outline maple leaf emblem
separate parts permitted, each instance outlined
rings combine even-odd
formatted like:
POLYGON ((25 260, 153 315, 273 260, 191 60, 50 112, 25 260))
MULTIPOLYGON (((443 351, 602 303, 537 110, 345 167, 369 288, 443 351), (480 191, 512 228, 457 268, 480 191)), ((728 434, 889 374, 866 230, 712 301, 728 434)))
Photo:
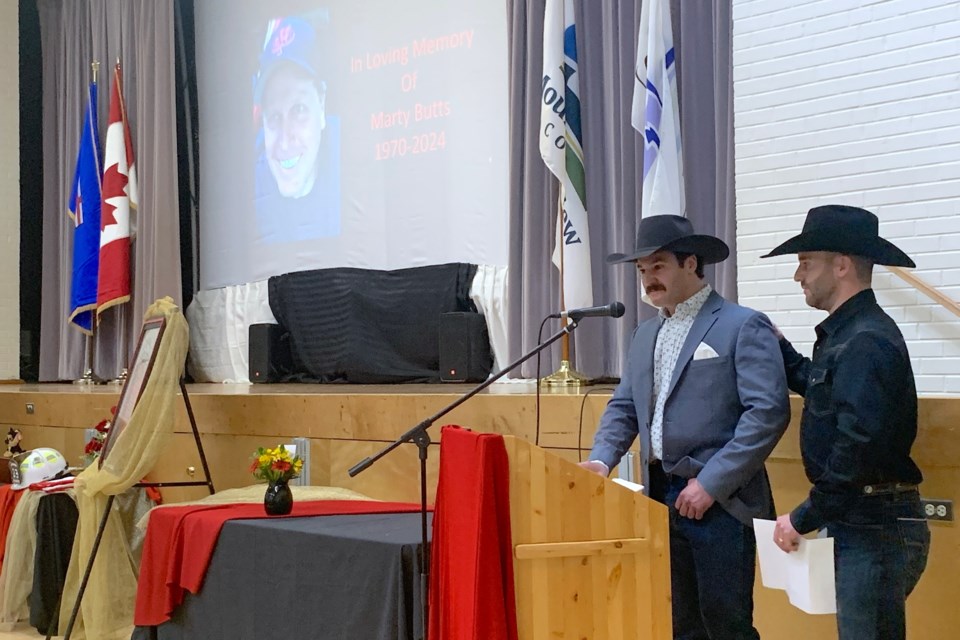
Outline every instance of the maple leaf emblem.
POLYGON ((101 230, 103 230, 109 225, 114 225, 118 223, 114 214, 116 207, 112 201, 115 198, 125 196, 125 188, 127 180, 127 176, 119 172, 119 163, 113 163, 107 170, 104 175, 103 184, 104 191, 103 198, 103 204, 101 212, 101 230))

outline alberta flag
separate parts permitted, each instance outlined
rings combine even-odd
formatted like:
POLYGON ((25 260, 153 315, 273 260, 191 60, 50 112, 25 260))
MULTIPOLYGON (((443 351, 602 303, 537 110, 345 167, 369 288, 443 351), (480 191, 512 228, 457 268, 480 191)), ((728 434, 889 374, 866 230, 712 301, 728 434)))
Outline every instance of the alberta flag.
POLYGON ((669 0, 644 0, 642 6, 632 110, 632 124, 644 137, 644 151, 642 203, 642 216, 666 214, 685 215, 685 202, 675 58, 669 0))
POLYGON ((97 291, 100 237, 101 189, 101 164, 97 117, 97 86, 93 81, 89 86, 88 99, 82 126, 80 143, 74 178, 67 213, 75 223, 69 321, 86 334, 92 333, 94 313, 97 306, 97 291))
POLYGON ((585 174, 582 138, 575 24, 572 0, 547 0, 545 8, 544 29, 544 58, 542 88, 540 147, 541 156, 549 169, 559 180, 561 188, 562 212, 557 221, 557 243, 553 255, 553 262, 559 266, 562 260, 564 309, 592 306, 593 301, 589 235, 585 205, 585 174))
POLYGON ((117 63, 115 67, 105 148, 101 218, 99 241, 99 275, 96 300, 98 314, 110 307, 128 301, 130 297, 130 258, 131 212, 137 207, 137 185, 133 150, 122 92, 121 64, 117 63))

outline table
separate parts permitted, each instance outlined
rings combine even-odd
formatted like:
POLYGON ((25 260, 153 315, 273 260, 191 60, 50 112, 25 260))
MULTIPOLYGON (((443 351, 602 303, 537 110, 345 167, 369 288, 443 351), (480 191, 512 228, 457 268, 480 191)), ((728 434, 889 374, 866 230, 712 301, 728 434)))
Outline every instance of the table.
POLYGON ((169 621, 157 627, 137 627, 132 640, 188 640, 285 638, 417 640, 423 637, 420 615, 420 513, 333 515, 315 517, 227 521, 223 526, 200 593, 188 596, 169 621))

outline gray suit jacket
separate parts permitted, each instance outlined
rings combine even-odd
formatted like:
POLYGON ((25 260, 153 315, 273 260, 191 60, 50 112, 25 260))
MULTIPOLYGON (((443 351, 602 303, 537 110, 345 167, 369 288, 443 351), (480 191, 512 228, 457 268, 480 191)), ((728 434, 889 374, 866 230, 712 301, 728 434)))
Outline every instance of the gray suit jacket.
MULTIPOLYGON (((664 409, 663 428, 663 465, 665 472, 688 478, 696 477, 707 492, 733 516, 751 527, 753 517, 772 518, 776 516, 764 463, 787 427, 790 415, 784 367, 778 341, 770 321, 762 314, 725 300, 715 292, 710 295, 694 321, 676 363, 664 409), (719 357, 694 360, 692 356, 702 341, 711 347, 719 357)), ((603 461, 611 470, 639 436, 644 485, 649 486, 650 428, 654 407, 653 360, 660 319, 654 318, 640 324, 635 332, 621 381, 602 415, 590 459, 603 461)))

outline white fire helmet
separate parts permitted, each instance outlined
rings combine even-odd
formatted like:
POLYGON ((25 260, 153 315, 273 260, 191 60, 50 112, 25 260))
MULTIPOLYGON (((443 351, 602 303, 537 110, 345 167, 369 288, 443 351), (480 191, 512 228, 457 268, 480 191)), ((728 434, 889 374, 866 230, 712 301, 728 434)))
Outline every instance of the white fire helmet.
POLYGON ((11 464, 12 479, 14 483, 11 489, 16 490, 25 489, 35 483, 54 478, 67 468, 67 461, 61 453, 51 448, 36 448, 18 457, 20 467, 16 468, 15 464, 11 464))

